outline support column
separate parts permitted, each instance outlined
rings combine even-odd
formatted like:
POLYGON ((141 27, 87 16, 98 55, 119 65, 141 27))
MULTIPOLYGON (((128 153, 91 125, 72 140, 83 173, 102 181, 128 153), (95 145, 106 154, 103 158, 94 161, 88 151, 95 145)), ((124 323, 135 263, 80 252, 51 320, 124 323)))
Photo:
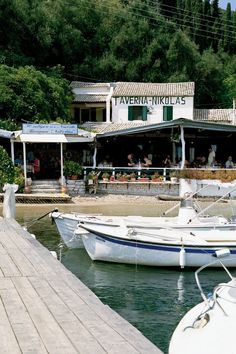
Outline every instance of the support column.
POLYGON ((175 165, 176 161, 176 146, 175 142, 172 142, 172 161, 175 165))
POLYGON ((106 99, 106 122, 109 122, 107 123, 111 122, 110 111, 111 102, 111 98, 113 93, 113 87, 110 87, 110 92, 106 99))
POLYGON ((182 126, 180 126, 181 136, 182 152, 182 158, 181 165, 181 169, 184 169, 186 157, 185 150, 185 146, 184 131, 184 127, 182 126))
POLYGON ((12 140, 10 141, 11 145, 11 158, 13 165, 15 164, 15 160, 14 147, 14 141, 12 140))
POLYGON ((96 161, 97 149, 97 145, 95 141, 94 153, 93 156, 93 169, 96 168, 96 161))
POLYGON ((26 162, 27 164, 26 159, 26 144, 27 143, 23 142, 23 166, 24 172, 25 186, 27 185, 27 169, 26 162))
POLYGON ((64 168, 63 161, 63 144, 61 141, 60 146, 60 153, 61 169, 61 186, 65 185, 64 184, 64 176, 63 172, 64 168))

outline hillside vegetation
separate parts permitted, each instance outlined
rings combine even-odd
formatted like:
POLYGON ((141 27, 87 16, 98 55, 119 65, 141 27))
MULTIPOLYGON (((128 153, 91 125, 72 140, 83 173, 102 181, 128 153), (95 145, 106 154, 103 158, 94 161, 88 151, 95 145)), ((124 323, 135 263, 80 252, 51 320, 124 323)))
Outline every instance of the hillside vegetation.
POLYGON ((226 10, 219 9, 218 0, 80 0, 0 0, 0 120, 7 120, 7 126, 15 122, 29 121, 42 122, 59 120, 70 121, 69 105, 72 99, 69 84, 72 80, 100 82, 126 81, 149 82, 167 82, 194 81, 196 86, 195 108, 232 108, 232 100, 236 95, 236 12, 231 11, 229 3, 226 10))

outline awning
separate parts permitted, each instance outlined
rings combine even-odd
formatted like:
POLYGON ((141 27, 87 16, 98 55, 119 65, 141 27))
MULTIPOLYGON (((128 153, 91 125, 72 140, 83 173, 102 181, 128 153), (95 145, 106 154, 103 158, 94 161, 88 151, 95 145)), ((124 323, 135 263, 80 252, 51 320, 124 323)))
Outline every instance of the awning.
POLYGON ((16 139, 16 141, 32 143, 81 143, 85 142, 85 143, 94 141, 94 137, 92 136, 88 137, 82 136, 69 136, 62 134, 20 134, 16 139))
POLYGON ((143 134, 148 132, 161 130, 163 129, 174 128, 182 126, 185 128, 199 129, 211 131, 232 132, 230 133, 236 132, 236 126, 229 124, 195 121, 185 118, 181 118, 170 121, 167 121, 159 123, 153 124, 148 124, 140 126, 135 126, 132 128, 114 131, 109 131, 102 133, 97 133, 97 138, 100 138, 113 136, 130 135, 139 133, 143 133, 143 134))
POLYGON ((93 142, 96 135, 96 134, 90 132, 82 129, 78 129, 78 134, 74 135, 56 134, 50 134, 38 133, 40 134, 35 133, 35 134, 31 133, 23 134, 21 130, 19 131, 15 131, 14 134, 14 139, 16 142, 35 143, 84 143, 93 142))
POLYGON ((0 137, 5 138, 6 138, 10 139, 12 137, 13 133, 12 131, 8 131, 6 130, 0 129, 0 137))

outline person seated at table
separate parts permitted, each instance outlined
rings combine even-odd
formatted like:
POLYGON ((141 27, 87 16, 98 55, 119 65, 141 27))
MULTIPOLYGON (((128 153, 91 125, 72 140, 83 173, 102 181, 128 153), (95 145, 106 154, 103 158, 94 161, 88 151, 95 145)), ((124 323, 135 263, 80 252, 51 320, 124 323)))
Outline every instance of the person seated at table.
POLYGON ((40 170, 40 161, 36 155, 33 163, 34 174, 35 176, 39 174, 40 170))
POLYGON ((144 155, 143 159, 142 157, 141 166, 144 167, 148 167, 152 165, 152 163, 151 159, 150 159, 146 156, 144 155))
POLYGON ((29 150, 31 151, 28 151, 27 156, 27 160, 29 163, 33 163, 34 161, 34 157, 35 159, 33 151, 29 150))
POLYGON ((105 159, 102 160, 98 165, 98 167, 111 167, 113 166, 112 162, 109 161, 109 157, 107 156, 106 155, 105 159))
POLYGON ((127 159, 127 166, 132 167, 136 166, 137 164, 137 162, 135 158, 133 153, 129 153, 131 154, 128 154, 127 159))
POLYGON ((234 164, 232 158, 232 156, 229 156, 228 159, 225 164, 225 168, 230 169, 230 168, 234 168, 234 164))
POLYGON ((15 165, 21 167, 23 165, 23 161, 22 154, 19 154, 17 158, 15 160, 15 165))
POLYGON ((172 164, 172 162, 170 158, 170 155, 167 155, 165 159, 163 161, 163 165, 166 167, 170 167, 172 164))

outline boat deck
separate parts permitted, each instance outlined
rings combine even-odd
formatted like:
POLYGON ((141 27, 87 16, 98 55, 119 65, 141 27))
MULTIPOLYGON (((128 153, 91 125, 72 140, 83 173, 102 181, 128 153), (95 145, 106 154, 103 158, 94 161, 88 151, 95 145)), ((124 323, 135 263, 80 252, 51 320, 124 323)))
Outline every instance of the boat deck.
POLYGON ((39 354, 43 353, 64 354, 84 353, 93 354, 107 353, 111 354, 124 353, 154 353, 161 354, 160 350, 146 338, 135 328, 110 308, 102 303, 93 292, 88 289, 85 285, 68 270, 44 247, 27 232, 13 219, 0 219, 0 350, 1 354, 8 353, 30 353, 39 354))

